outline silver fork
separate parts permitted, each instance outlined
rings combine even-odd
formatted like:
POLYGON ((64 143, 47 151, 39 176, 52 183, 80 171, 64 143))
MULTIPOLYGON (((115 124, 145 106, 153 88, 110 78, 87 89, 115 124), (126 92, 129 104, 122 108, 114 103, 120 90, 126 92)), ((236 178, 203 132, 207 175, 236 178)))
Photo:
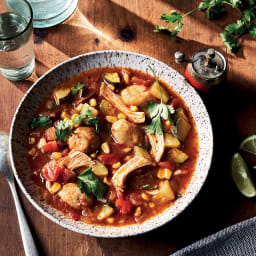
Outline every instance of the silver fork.
POLYGON ((6 179, 10 187, 16 208, 20 230, 26 256, 37 256, 39 255, 37 250, 30 230, 22 209, 17 193, 15 185, 14 178, 13 174, 8 164, 8 134, 6 133, 0 132, 0 172, 6 179))

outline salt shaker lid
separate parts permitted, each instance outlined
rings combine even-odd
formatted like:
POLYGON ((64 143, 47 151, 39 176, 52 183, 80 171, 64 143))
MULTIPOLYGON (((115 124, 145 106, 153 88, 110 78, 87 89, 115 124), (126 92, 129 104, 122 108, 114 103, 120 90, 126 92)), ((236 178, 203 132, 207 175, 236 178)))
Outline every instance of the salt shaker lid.
POLYGON ((223 74, 226 70, 226 61, 223 55, 218 51, 214 49, 210 48, 206 49, 202 49, 195 53, 191 59, 192 66, 194 71, 201 77, 205 79, 214 79, 219 77, 223 75, 223 74))

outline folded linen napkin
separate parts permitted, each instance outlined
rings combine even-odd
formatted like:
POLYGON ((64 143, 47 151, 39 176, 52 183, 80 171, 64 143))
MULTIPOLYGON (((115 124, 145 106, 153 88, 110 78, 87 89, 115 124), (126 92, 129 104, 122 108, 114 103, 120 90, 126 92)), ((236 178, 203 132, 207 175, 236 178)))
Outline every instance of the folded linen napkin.
POLYGON ((200 240, 178 251, 170 256, 256 256, 256 217, 240 222, 222 230, 214 234, 200 240))

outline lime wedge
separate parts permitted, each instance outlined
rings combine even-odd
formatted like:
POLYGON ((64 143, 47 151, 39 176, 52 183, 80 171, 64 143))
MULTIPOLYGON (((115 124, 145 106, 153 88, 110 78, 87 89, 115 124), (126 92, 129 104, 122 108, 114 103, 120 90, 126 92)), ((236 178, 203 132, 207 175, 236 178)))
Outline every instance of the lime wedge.
POLYGON ((242 157, 239 153, 235 153, 233 156, 231 163, 231 174, 232 178, 238 189, 244 196, 248 197, 252 197, 256 196, 256 191, 255 186, 253 182, 246 163, 242 157))
POLYGON ((248 152, 256 155, 256 134, 252 135, 251 135, 246 138, 242 141, 240 145, 240 149, 246 152, 248 152))

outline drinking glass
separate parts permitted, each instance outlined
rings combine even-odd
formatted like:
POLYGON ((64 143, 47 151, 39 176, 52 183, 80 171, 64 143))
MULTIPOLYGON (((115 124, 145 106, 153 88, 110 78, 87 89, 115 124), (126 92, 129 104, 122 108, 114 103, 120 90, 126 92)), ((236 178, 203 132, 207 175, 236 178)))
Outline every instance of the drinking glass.
POLYGON ((41 28, 50 27, 60 23, 67 19, 74 11, 78 3, 78 0, 28 0, 32 7, 34 15, 33 20, 33 24, 34 28, 41 28))
POLYGON ((26 0, 0 0, 0 71, 7 79, 15 81, 17 80, 21 80, 29 76, 33 71, 35 65, 35 61, 33 48, 32 21, 33 15, 31 6, 29 4, 26 0))

